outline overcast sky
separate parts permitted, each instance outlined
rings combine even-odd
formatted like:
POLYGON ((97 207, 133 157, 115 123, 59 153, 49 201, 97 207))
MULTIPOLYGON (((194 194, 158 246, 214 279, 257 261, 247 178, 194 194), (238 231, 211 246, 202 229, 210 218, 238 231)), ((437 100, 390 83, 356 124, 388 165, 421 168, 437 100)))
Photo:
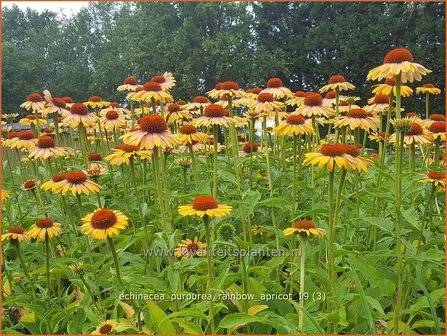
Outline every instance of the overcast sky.
POLYGON ((14 3, 22 10, 26 10, 27 7, 38 11, 42 11, 46 9, 56 12, 61 12, 65 15, 69 16, 77 13, 80 9, 88 4, 88 1, 2 1, 2 7, 12 7, 14 3))

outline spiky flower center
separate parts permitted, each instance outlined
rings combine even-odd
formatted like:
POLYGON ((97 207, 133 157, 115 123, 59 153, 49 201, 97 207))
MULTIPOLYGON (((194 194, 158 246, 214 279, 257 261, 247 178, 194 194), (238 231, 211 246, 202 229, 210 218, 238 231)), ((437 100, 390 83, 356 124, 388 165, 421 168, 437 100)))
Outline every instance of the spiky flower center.
POLYGON ((227 81, 222 83, 221 88, 223 90, 239 90, 239 86, 236 82, 232 81, 227 81))
POLYGON ((216 104, 212 104, 210 105, 209 105, 205 108, 204 113, 205 116, 211 118, 217 118, 224 117, 226 113, 225 114, 225 109, 221 106, 216 104))
POLYGON ((443 173, 435 171, 430 171, 427 175, 430 179, 439 180, 444 180, 446 177, 447 176, 443 173))
POLYGON ((290 124, 297 125, 301 125, 305 123, 305 118, 303 116, 299 115, 291 115, 287 117, 287 123, 290 124))
POLYGON ((389 102, 389 97, 386 95, 378 93, 374 98, 374 104, 388 104, 389 102))
POLYGON ((345 154, 345 145, 337 144, 323 144, 320 149, 320 153, 326 156, 336 157, 337 156, 343 156, 341 155, 345 154))
POLYGON ((136 78, 131 76, 132 77, 129 77, 125 78, 124 83, 124 84, 129 85, 137 85, 137 80, 136 78))
POLYGON ((119 115, 117 111, 113 110, 108 110, 110 111, 107 111, 105 115, 106 119, 111 120, 115 120, 119 118, 119 115))
POLYGON ((70 111, 72 114, 81 115, 86 115, 89 113, 88 109, 86 105, 82 103, 74 103, 70 109, 70 111))
POLYGON ((430 131, 433 133, 445 133, 446 131, 446 122, 442 121, 436 121, 430 125, 429 130, 430 131))
POLYGON ((383 63, 401 63, 405 61, 412 62, 413 60, 413 56, 411 52, 408 49, 404 48, 399 48, 391 50, 387 53, 384 59, 383 63))
POLYGON ((346 82, 345 78, 344 77, 344 76, 337 74, 339 75, 334 75, 330 77, 329 82, 329 84, 333 84, 342 82, 346 82))
POLYGON ((200 211, 204 211, 218 208, 218 205, 217 200, 210 196, 204 195, 205 196, 200 196, 196 197, 192 203, 193 210, 194 209, 200 211))
POLYGON ((53 226, 54 222, 54 220, 50 218, 41 218, 37 220, 35 224, 38 228, 49 228, 53 226))
POLYGON ((260 93, 257 98, 258 101, 261 102, 273 102, 274 100, 274 98, 272 94, 268 93, 260 93))
POLYGON ((34 139, 34 135, 32 131, 26 130, 22 131, 19 131, 18 135, 16 136, 21 140, 30 140, 34 139))
POLYGON ((96 229, 107 229, 114 226, 117 221, 117 217, 116 214, 112 211, 108 209, 101 209, 96 211, 93 215, 91 219, 91 226, 96 229))
POLYGON ((74 184, 81 184, 85 182, 88 178, 86 174, 84 172, 80 171, 73 171, 66 174, 66 179, 69 183, 74 184))
POLYGON ((173 112, 177 112, 181 110, 181 108, 179 104, 174 103, 172 104, 171 104, 167 106, 167 110, 171 113, 173 112))
POLYGON ((27 101, 34 102, 41 102, 42 100, 42 98, 40 94, 36 93, 32 93, 30 94, 29 94, 27 98, 29 100, 27 101))
POLYGON ((358 108, 354 108, 356 109, 352 109, 347 112, 347 116, 351 118, 356 118, 360 119, 365 118, 369 115, 368 114, 365 110, 358 108))
POLYGON ((152 91, 157 92, 162 90, 161 85, 157 82, 153 81, 149 81, 144 84, 143 87, 145 91, 152 91))
POLYGON ((55 146, 56 145, 54 139, 49 136, 43 136, 41 137, 40 137, 37 143, 37 147, 44 149, 45 148, 54 148, 55 146))
POLYGON ((284 86, 282 80, 278 78, 270 78, 267 82, 267 87, 270 88, 277 88, 282 87, 284 86))
POLYGON ((310 92, 306 94, 304 100, 304 104, 307 106, 321 106, 323 99, 321 95, 317 93, 313 92, 310 92))
POLYGON ((142 130, 149 133, 153 133, 160 134, 165 132, 168 128, 166 121, 160 116, 158 115, 148 115, 143 117, 138 120, 138 124, 142 130))
POLYGON ((411 129, 405 132, 405 135, 409 136, 416 135, 422 135, 423 133, 423 129, 419 124, 415 123, 414 123, 411 125, 411 129))
POLYGON ((315 229, 316 226, 315 225, 313 221, 309 220, 300 220, 302 221, 297 221, 292 224, 292 227, 296 229, 305 229, 303 230, 315 229))

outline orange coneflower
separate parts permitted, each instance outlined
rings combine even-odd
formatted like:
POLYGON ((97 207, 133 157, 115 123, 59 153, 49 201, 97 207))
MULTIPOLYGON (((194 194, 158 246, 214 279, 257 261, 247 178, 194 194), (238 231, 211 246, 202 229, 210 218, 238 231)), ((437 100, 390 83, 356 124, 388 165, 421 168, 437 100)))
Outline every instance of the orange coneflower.
POLYGON ((401 83, 412 82, 415 80, 420 81, 422 76, 432 72, 421 65, 413 62, 413 55, 407 48, 399 48, 398 49, 394 49, 388 52, 384 58, 383 64, 369 71, 367 78, 369 80, 379 80, 393 77, 401 74, 401 83))
POLYGON ((117 87, 117 91, 136 91, 137 89, 142 87, 142 85, 139 85, 136 78, 131 76, 126 78, 125 79, 122 85, 121 85, 117 87))
POLYGON ((371 130, 374 131, 377 129, 377 125, 376 120, 378 118, 373 117, 371 113, 369 113, 364 110, 359 108, 360 109, 354 108, 356 109, 351 109, 347 112, 346 116, 340 116, 334 123, 334 127, 340 128, 344 127, 348 127, 352 130, 359 128, 363 129, 367 132, 371 130))
POLYGON ((31 149, 28 157, 31 159, 42 159, 44 160, 51 157, 61 157, 69 155, 67 151, 64 147, 56 147, 56 143, 55 143, 54 139, 49 136, 43 136, 38 139, 36 147, 31 149))
POLYGON ((33 93, 29 94, 26 101, 19 106, 27 110, 38 111, 42 111, 45 107, 45 103, 42 99, 41 95, 37 93, 33 93))
POLYGON ((90 180, 86 174, 82 171, 72 171, 66 174, 65 179, 58 182, 53 186, 52 191, 56 193, 60 193, 63 195, 67 194, 70 190, 73 196, 79 194, 84 194, 89 195, 89 194, 98 192, 100 190, 100 186, 96 183, 90 180))
POLYGON ((435 95, 439 95, 441 92, 441 90, 440 89, 435 87, 433 84, 429 83, 425 84, 421 87, 416 87, 416 93, 426 93, 435 95))
POLYGON ((167 107, 167 114, 166 119, 170 125, 174 123, 178 120, 192 120, 192 116, 188 111, 182 110, 181 105, 174 103, 173 104, 169 104, 167 107))
POLYGON ((387 111, 389 108, 389 97, 390 96, 379 93, 375 95, 375 96, 368 100, 368 104, 371 104, 364 107, 364 110, 368 112, 380 112, 387 111))
POLYGON ((143 101, 147 101, 151 102, 152 100, 157 101, 164 103, 168 103, 173 101, 173 97, 167 92, 163 90, 159 82, 149 81, 144 84, 142 90, 137 90, 128 94, 126 99, 128 99, 140 102, 143 101))
POLYGON ((16 226, 18 227, 11 227, 7 229, 7 233, 3 234, 2 233, 1 240, 3 241, 8 240, 13 243, 15 243, 30 239, 30 235, 26 232, 24 228, 20 226, 16 226))
POLYGON ((44 110, 43 111, 44 117, 48 114, 57 113, 63 116, 65 116, 69 113, 67 109, 67 103, 62 98, 56 97, 52 97, 51 93, 47 90, 44 91, 44 95, 46 102, 46 106, 44 110))
POLYGON ((110 162, 112 165, 116 165, 129 164, 131 158, 147 159, 151 157, 152 151, 148 150, 142 150, 139 146, 129 145, 118 145, 112 150, 112 154, 108 155, 105 160, 110 162))
POLYGON ((103 101, 102 97, 98 96, 93 96, 89 97, 88 101, 84 103, 87 106, 95 109, 98 108, 102 109, 110 105, 110 102, 106 101, 103 101))
POLYGON ((355 86, 345 80, 344 76, 337 74, 338 75, 334 75, 329 78, 329 84, 326 85, 322 87, 319 91, 322 93, 332 90, 336 90, 337 89, 340 91, 350 90, 355 89, 355 86))
POLYGON ((21 118, 19 121, 20 124, 29 126, 32 125, 46 125, 47 123, 46 118, 45 120, 41 114, 27 114, 25 118, 21 118))
POLYGON ((135 130, 120 137, 125 144, 139 146, 143 149, 152 149, 155 147, 167 148, 168 147, 174 147, 181 143, 177 136, 172 134, 169 130, 166 122, 160 115, 146 115, 138 120, 139 130, 135 130))
POLYGON ((198 118, 193 121, 194 126, 204 126, 219 125, 224 127, 228 127, 237 122, 232 118, 228 117, 228 113, 222 106, 215 104, 211 104, 205 108, 204 112, 204 116, 198 118))
POLYGON ((195 142, 205 143, 208 137, 208 135, 202 132, 199 132, 195 126, 190 124, 184 124, 179 130, 179 137, 182 142, 183 145, 193 144, 195 142))
POLYGON ((260 144, 254 143, 248 143, 250 142, 243 144, 243 149, 240 153, 239 151, 239 156, 243 157, 249 155, 256 153, 259 151, 260 144))
POLYGON ((316 228, 316 226, 314 222, 310 220, 300 220, 302 221, 297 221, 292 224, 292 227, 288 228, 283 231, 286 237, 287 236, 294 234, 298 234, 305 237, 314 236, 320 238, 324 236, 326 232, 325 230, 320 228, 316 228))
POLYGON ((424 128, 429 128, 432 123, 439 121, 444 121, 445 123, 446 119, 445 116, 441 114, 431 114, 428 118, 420 121, 421 126, 426 127, 424 128))
POLYGON ((294 97, 286 101, 285 104, 288 106, 296 106, 298 107, 302 105, 304 101, 305 92, 303 91, 297 91, 294 93, 294 97))
POLYGON ((284 105, 284 103, 275 100, 274 96, 271 93, 267 92, 261 92, 252 103, 250 106, 256 113, 260 114, 267 113, 282 109, 284 105))
POLYGON ((277 78, 273 77, 275 78, 270 78, 267 82, 267 88, 261 91, 261 93, 268 93, 272 94, 275 99, 291 98, 295 96, 294 95, 289 88, 285 87, 281 79, 277 78))
POLYGON ((40 240, 44 240, 47 234, 49 239, 50 238, 57 236, 62 232, 61 224, 56 222, 51 218, 45 217, 47 218, 42 218, 38 219, 28 232, 31 237, 40 240))
POLYGON ((92 335, 107 335, 115 333, 115 327, 116 329, 119 325, 119 322, 115 320, 106 320, 102 322, 101 322, 97 328, 92 332, 92 335))
MULTIPOLYGON (((396 81, 395 77, 390 77, 392 78, 387 78, 383 84, 381 84, 375 85, 375 87, 372 92, 375 94, 383 94, 389 96, 392 92, 395 97, 397 92, 396 85, 396 81)), ((408 97, 412 95, 413 93, 413 89, 408 86, 405 85, 401 85, 401 96, 404 97, 408 97)))
POLYGON ((221 217, 230 214, 232 210, 232 207, 227 205, 219 204, 216 199, 212 197, 207 195, 203 195, 195 198, 191 205, 184 205, 178 207, 179 214, 182 216, 189 216, 193 215, 201 217, 207 216, 210 217, 221 217))
POLYGON ((183 240, 181 242, 175 250, 175 251, 174 255, 182 260, 183 260, 197 256, 205 256, 206 252, 207 244, 205 243, 200 242, 196 236, 193 240, 189 239, 183 240))
POLYGON ((73 103, 68 114, 64 117, 63 122, 66 123, 72 127, 76 127, 80 124, 87 126, 95 124, 97 119, 95 115, 90 113, 89 112, 88 108, 85 104, 81 103, 73 103))
POLYGON ((446 190, 446 174, 441 172, 433 171, 429 171, 431 172, 428 172, 426 177, 419 181, 420 182, 433 184, 438 190, 442 191, 446 190))
POLYGON ((116 110, 111 109, 101 113, 102 115, 100 118, 100 122, 104 127, 106 130, 111 131, 115 129, 118 129, 126 126, 126 122, 125 115, 121 113, 120 113, 116 110))
POLYGON ((326 117, 326 118, 330 117, 334 114, 333 110, 327 107, 323 106, 323 98, 320 94, 313 92, 307 92, 304 98, 303 105, 298 108, 294 113, 309 117, 326 117))
POLYGON ((277 134, 282 136, 291 135, 304 135, 302 134, 309 135, 315 133, 314 129, 310 123, 306 123, 306 119, 303 116, 295 114, 291 114, 293 115, 288 116, 286 120, 282 121, 278 126, 273 129, 273 132, 277 134))
MULTIPOLYGON (((403 140, 404 144, 408 145, 415 144, 427 144, 431 143, 433 139, 431 135, 429 134, 424 134, 424 130, 419 124, 415 123, 411 124, 411 129, 404 132, 403 140)), ((390 143, 395 143, 396 141, 396 133, 393 133, 390 137, 390 143)))
POLYGON ((98 209, 82 218, 83 225, 81 227, 81 231, 85 234, 93 238, 98 240, 107 238, 119 234, 121 230, 125 229, 128 225, 128 217, 124 215, 121 211, 105 209, 98 209))
POLYGON ((345 145, 339 144, 323 144, 320 148, 319 152, 305 153, 305 158, 303 162, 306 164, 317 165, 321 168, 326 167, 329 172, 333 172, 336 165, 337 166, 344 169, 357 168, 356 164, 352 157, 346 154, 346 149, 345 145))
POLYGON ((34 190, 36 188, 37 184, 38 183, 34 180, 27 180, 20 186, 21 190, 26 191, 34 190))
POLYGON ((13 148, 21 149, 23 151, 28 151, 36 146, 38 139, 35 138, 33 132, 28 130, 22 130, 24 131, 19 131, 16 138, 11 139, 11 141, 9 144, 10 147, 13 148))
POLYGON ((446 122, 442 121, 435 121, 437 122, 433 122, 429 127, 429 130, 431 133, 432 138, 436 140, 436 139, 440 139, 441 141, 445 141, 446 139, 446 122))
POLYGON ((211 103, 207 97, 203 96, 196 96, 193 101, 194 102, 185 104, 184 107, 187 110, 199 110, 201 107, 202 109, 211 104, 211 103))
POLYGON ((360 150, 358 146, 352 145, 344 145, 344 150, 346 155, 348 155, 352 158, 353 162, 353 164, 352 168, 356 168, 359 172, 364 171, 362 172, 367 172, 368 168, 372 163, 373 162, 369 159, 360 157, 360 150))
POLYGON ((208 96, 212 98, 219 98, 223 95, 227 95, 234 98, 235 97, 242 97, 246 95, 246 93, 240 89, 239 85, 236 82, 232 81, 224 81, 226 82, 218 83, 215 88, 215 89, 208 92, 207 93, 208 96))
MULTIPOLYGON (((15 143, 18 139, 19 132, 17 131, 9 131, 7 135, 7 139, 2 142, 2 145, 7 148, 15 148, 15 143)), ((34 138, 34 133, 33 136, 34 138)))
POLYGON ((150 81, 156 82, 160 84, 162 88, 162 90, 166 91, 170 91, 175 85, 176 81, 173 75, 169 72, 166 72, 162 75, 157 75, 152 77, 150 81))
POLYGON ((59 173, 52 176, 51 179, 41 184, 41 188, 46 191, 51 190, 52 192, 55 186, 56 186, 58 182, 65 180, 66 176, 67 175, 63 173, 59 173))

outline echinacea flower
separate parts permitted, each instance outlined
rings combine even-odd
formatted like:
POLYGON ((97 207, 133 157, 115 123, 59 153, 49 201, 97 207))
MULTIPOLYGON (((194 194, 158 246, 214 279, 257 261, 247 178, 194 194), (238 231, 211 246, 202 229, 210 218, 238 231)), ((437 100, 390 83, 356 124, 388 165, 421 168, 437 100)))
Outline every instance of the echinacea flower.
POLYGON ((39 111, 43 110, 45 106, 45 102, 42 100, 42 96, 40 94, 36 93, 32 93, 30 94, 29 94, 26 101, 20 105, 20 107, 26 109, 26 110, 39 111))
POLYGON ((184 205, 178 207, 179 214, 182 216, 191 216, 193 215, 201 217, 207 216, 210 217, 221 217, 230 214, 232 210, 232 207, 227 205, 219 204, 216 199, 210 196, 205 195, 203 196, 199 196, 195 198, 191 205, 184 205))
POLYGON ((354 145, 350 145, 346 144, 344 147, 345 154, 350 156, 352 164, 351 168, 357 169, 360 172, 367 172, 369 166, 373 163, 371 159, 364 158, 360 156, 360 148, 354 145))
MULTIPOLYGON (((424 134, 424 130, 423 129, 419 124, 415 123, 413 123, 410 128, 410 129, 404 132, 403 139, 404 144, 408 145, 415 144, 427 144, 431 143, 433 139, 431 135, 427 133, 428 134, 424 134)), ((390 136, 390 143, 395 143, 396 141, 396 133, 395 133, 390 136)))
POLYGON ((150 81, 156 82, 159 83, 163 91, 170 91, 175 85, 176 81, 173 75, 169 72, 166 72, 162 75, 157 75, 152 77, 150 81))
POLYGON ((3 201, 7 200, 10 196, 11 192, 7 190, 1 189, 0 191, 1 197, 1 201, 3 204, 3 201))
POLYGON ((45 160, 52 157, 63 157, 69 155, 66 149, 62 147, 56 147, 56 143, 55 143, 54 139, 49 136, 43 136, 38 139, 36 146, 30 150, 28 158, 33 159, 40 159, 45 160))
POLYGON ((318 228, 316 226, 314 222, 310 220, 300 220, 302 221, 297 221, 292 224, 292 227, 288 228, 287 228, 283 231, 286 237, 287 236, 294 234, 298 234, 304 237, 314 236, 320 238, 321 238, 325 235, 326 231, 324 229, 318 228))
POLYGON ((92 96, 90 97, 89 97, 88 101, 83 103, 87 106, 95 109, 97 108, 101 109, 106 107, 110 105, 110 102, 106 101, 103 101, 102 97, 98 96, 92 96))
POLYGON ((123 127, 126 126, 126 122, 125 115, 115 110, 111 109, 103 113, 101 113, 102 115, 100 118, 100 122, 104 127, 105 129, 109 131, 113 131, 114 129, 118 129, 123 127))
POLYGON ((226 95, 232 97, 241 97, 245 96, 245 92, 240 89, 238 84, 236 82, 232 81, 228 81, 221 83, 217 83, 221 85, 216 85, 215 89, 208 92, 207 93, 208 96, 212 98, 219 98, 223 95, 226 95))
POLYGON ((326 167, 329 172, 333 172, 336 166, 345 169, 356 168, 356 165, 352 157, 347 155, 345 149, 345 145, 339 144, 323 144, 320 148, 319 152, 305 153, 304 164, 317 165, 321 168, 326 167))
POLYGON ((98 192, 100 190, 100 186, 96 183, 90 180, 84 172, 80 171, 72 171, 67 173, 64 180, 58 182, 53 186, 52 191, 56 193, 60 193, 63 195, 67 194, 70 191, 74 197, 76 194, 84 194, 89 195, 89 194, 98 192))
POLYGON ((243 157, 249 155, 254 154, 252 153, 257 153, 259 150, 260 145, 256 143, 245 143, 242 150, 239 154, 239 156, 243 157))
POLYGON ((56 222, 51 218, 46 217, 38 219, 28 232, 31 237, 40 240, 44 240, 47 234, 49 239, 59 235, 62 231, 61 224, 56 222))
POLYGON ((270 78, 267 82, 267 88, 261 91, 261 93, 270 93, 276 99, 290 98, 294 97, 294 95, 289 88, 285 87, 281 79, 279 78, 273 77, 275 78, 270 78))
POLYGON ((275 100, 274 96, 271 93, 267 92, 261 92, 251 104, 249 107, 259 114, 267 113, 282 109, 284 105, 284 103, 275 100))
POLYGON ((436 140, 439 139, 442 141, 445 141, 446 139, 446 122, 442 121, 436 121, 438 122, 433 122, 429 127, 429 129, 428 129, 431 133, 432 138, 436 140))
POLYGON ((34 190, 35 189, 37 184, 35 180, 27 180, 20 186, 21 190, 26 191, 34 190))
POLYGON ((121 138, 125 144, 127 144, 141 147, 143 149, 149 149, 151 150, 155 147, 166 148, 170 147, 171 148, 180 144, 180 139, 169 131, 166 121, 160 115, 146 115, 138 120, 138 124, 141 129, 124 134, 121 138))
POLYGON ((176 245, 179 247, 175 248, 174 255, 182 260, 186 260, 186 259, 195 257, 196 256, 205 256, 206 252, 207 244, 205 243, 200 242, 196 236, 193 240, 190 239, 182 240, 180 244, 176 245))
POLYGON ((306 123, 306 119, 303 116, 295 114, 291 114, 293 115, 288 116, 286 120, 283 121, 277 126, 272 131, 277 134, 282 136, 291 135, 307 135, 314 134, 315 132, 311 124, 312 123, 306 123))
POLYGON ((122 85, 121 85, 117 87, 117 91, 136 91, 137 89, 142 87, 142 85, 139 85, 137 80, 136 78, 131 76, 126 78, 125 79, 122 85))
MULTIPOLYGON (((396 96, 397 90, 396 85, 396 81, 395 77, 390 77, 392 78, 388 78, 381 84, 376 85, 372 86, 375 87, 372 92, 372 93, 377 94, 383 94, 389 96, 392 92, 394 96, 396 96)), ((408 97, 412 95, 413 93, 413 89, 408 86, 404 85, 401 85, 401 87, 400 92, 402 97, 408 97)))
POLYGON ((371 104, 364 107, 364 110, 368 112, 383 112, 388 110, 389 108, 389 97, 390 96, 379 93, 375 95, 375 96, 368 100, 368 104, 371 104))
POLYGON ((435 87, 433 84, 429 83, 425 84, 421 87, 416 87, 416 93, 423 93, 435 95, 439 95, 441 92, 441 90, 440 89, 435 87))
POLYGON ((129 164, 131 158, 147 159, 151 157, 152 151, 148 150, 142 150, 139 146, 129 145, 118 145, 112 150, 112 154, 108 155, 105 160, 110 162, 112 165, 116 165, 129 164))
POLYGON ((189 112, 182 109, 181 105, 174 103, 172 104, 167 105, 167 114, 166 119, 168 123, 168 124, 172 124, 176 122, 178 120, 183 120, 181 121, 188 120, 192 120, 192 116, 189 112))
POLYGON ((362 109, 352 109, 347 112, 346 116, 340 116, 334 123, 334 127, 340 128, 343 127, 348 127, 352 130, 359 128, 363 129, 364 131, 369 132, 370 130, 374 131, 377 129, 376 118, 372 117, 371 113, 369 113, 362 109))
POLYGON ((19 113, 2 113, 1 117, 2 119, 6 119, 11 121, 18 117, 19 115, 19 113))
POLYGON ((329 83, 321 88, 319 91, 322 93, 332 90, 335 90, 342 91, 355 89, 355 86, 345 80, 344 76, 337 74, 338 75, 334 75, 329 78, 329 83))
POLYGON ((446 174, 441 172, 433 171, 429 171, 431 172, 428 172, 426 177, 419 181, 420 182, 433 184, 437 189, 441 191, 445 191, 446 189, 446 174))
POLYGON ((81 231, 94 239, 99 240, 111 237, 120 233, 124 229, 128 226, 128 217, 124 215, 121 211, 105 209, 98 209, 93 212, 89 214, 82 218, 83 225, 81 227, 81 231))
POLYGON ((23 151, 28 151, 33 148, 37 145, 38 139, 35 138, 33 132, 28 130, 18 131, 17 137, 16 137, 10 140, 12 141, 7 145, 11 148, 15 148, 19 149, 23 151))
POLYGON ((419 123, 425 128, 429 128, 432 123, 439 121, 444 121, 445 123, 446 119, 445 116, 441 114, 431 114, 428 118, 420 121, 419 123))
POLYGON ((332 116, 335 112, 330 108, 323 106, 323 98, 320 94, 313 92, 309 92, 305 95, 303 103, 294 113, 307 117, 324 117, 328 118, 332 116))
POLYGON ((24 118, 20 119, 19 122, 20 124, 29 126, 32 125, 46 125, 47 123, 46 119, 44 119, 42 115, 38 114, 29 114, 24 118))
POLYGON ((228 127, 233 124, 233 126, 236 122, 234 119, 227 116, 227 112, 222 106, 215 104, 211 104, 205 108, 204 112, 204 116, 200 117, 196 119, 192 122, 195 126, 199 127, 200 126, 204 126, 219 125, 224 127, 228 127))
POLYGON ((59 173, 52 176, 51 179, 41 184, 40 188, 46 191, 50 191, 49 190, 53 191, 54 187, 58 184, 57 183, 62 181, 65 180, 66 176, 67 175, 63 173, 59 173))
POLYGON ((291 98, 284 103, 288 106, 297 106, 297 107, 301 106, 304 101, 305 92, 303 91, 296 91, 293 98, 291 98))
POLYGON ((199 132, 195 126, 190 124, 184 124, 179 130, 179 137, 182 142, 183 145, 193 144, 193 142, 205 143, 208 137, 207 134, 203 133, 204 132, 199 132))
POLYGON ((388 52, 384 58, 383 64, 369 71, 367 78, 369 80, 379 80, 401 75, 401 83, 412 82, 415 80, 420 81, 423 75, 426 75, 432 72, 432 71, 417 63, 413 62, 413 55, 407 48, 399 48, 398 49, 394 49, 388 52))
POLYGON ((102 322, 101 322, 97 328, 92 332, 92 335, 107 335, 111 334, 115 332, 115 328, 119 325, 118 321, 114 320, 106 320, 102 322))
POLYGON ((140 102, 143 101, 149 101, 147 102, 158 101, 164 103, 168 103, 173 101, 173 97, 167 92, 163 90, 159 82, 150 81, 143 84, 143 90, 139 91, 132 92, 127 95, 127 99, 128 99, 140 102))
POLYGON ((87 126, 95 124, 97 119, 95 115, 89 112, 87 105, 80 103, 73 103, 68 114, 64 117, 63 122, 67 124, 71 127, 76 127, 80 124, 87 126))
POLYGON ((211 103, 207 97, 203 96, 197 96, 193 99, 195 100, 191 103, 185 104, 184 108, 186 109, 184 110, 199 110, 200 108, 204 109, 207 106, 211 104, 211 103))
POLYGON ((1 240, 3 241, 8 240, 13 243, 15 243, 30 239, 30 235, 26 232, 24 228, 20 226, 15 226, 17 227, 11 227, 7 229, 7 233, 3 234, 2 233, 1 240))
POLYGON ((55 113, 59 114, 63 116, 67 115, 69 113, 67 109, 67 104, 62 98, 56 97, 52 97, 51 93, 47 90, 43 91, 46 102, 45 110, 44 108, 42 111, 44 116, 55 113))

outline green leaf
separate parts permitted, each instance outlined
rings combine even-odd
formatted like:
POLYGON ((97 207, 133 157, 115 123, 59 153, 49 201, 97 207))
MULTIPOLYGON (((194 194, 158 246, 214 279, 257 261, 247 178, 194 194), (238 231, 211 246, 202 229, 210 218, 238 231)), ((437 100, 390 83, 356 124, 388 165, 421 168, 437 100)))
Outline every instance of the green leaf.
POLYGON ((176 334, 176 331, 173 324, 172 323, 167 317, 166 313, 153 301, 147 301, 148 306, 151 319, 152 322, 158 334, 176 334))
POLYGON ((220 322, 218 326, 218 328, 222 329, 227 328, 233 328, 242 325, 255 322, 258 322, 262 320, 258 317, 249 315, 245 313, 234 313, 232 314, 226 315, 220 322))

